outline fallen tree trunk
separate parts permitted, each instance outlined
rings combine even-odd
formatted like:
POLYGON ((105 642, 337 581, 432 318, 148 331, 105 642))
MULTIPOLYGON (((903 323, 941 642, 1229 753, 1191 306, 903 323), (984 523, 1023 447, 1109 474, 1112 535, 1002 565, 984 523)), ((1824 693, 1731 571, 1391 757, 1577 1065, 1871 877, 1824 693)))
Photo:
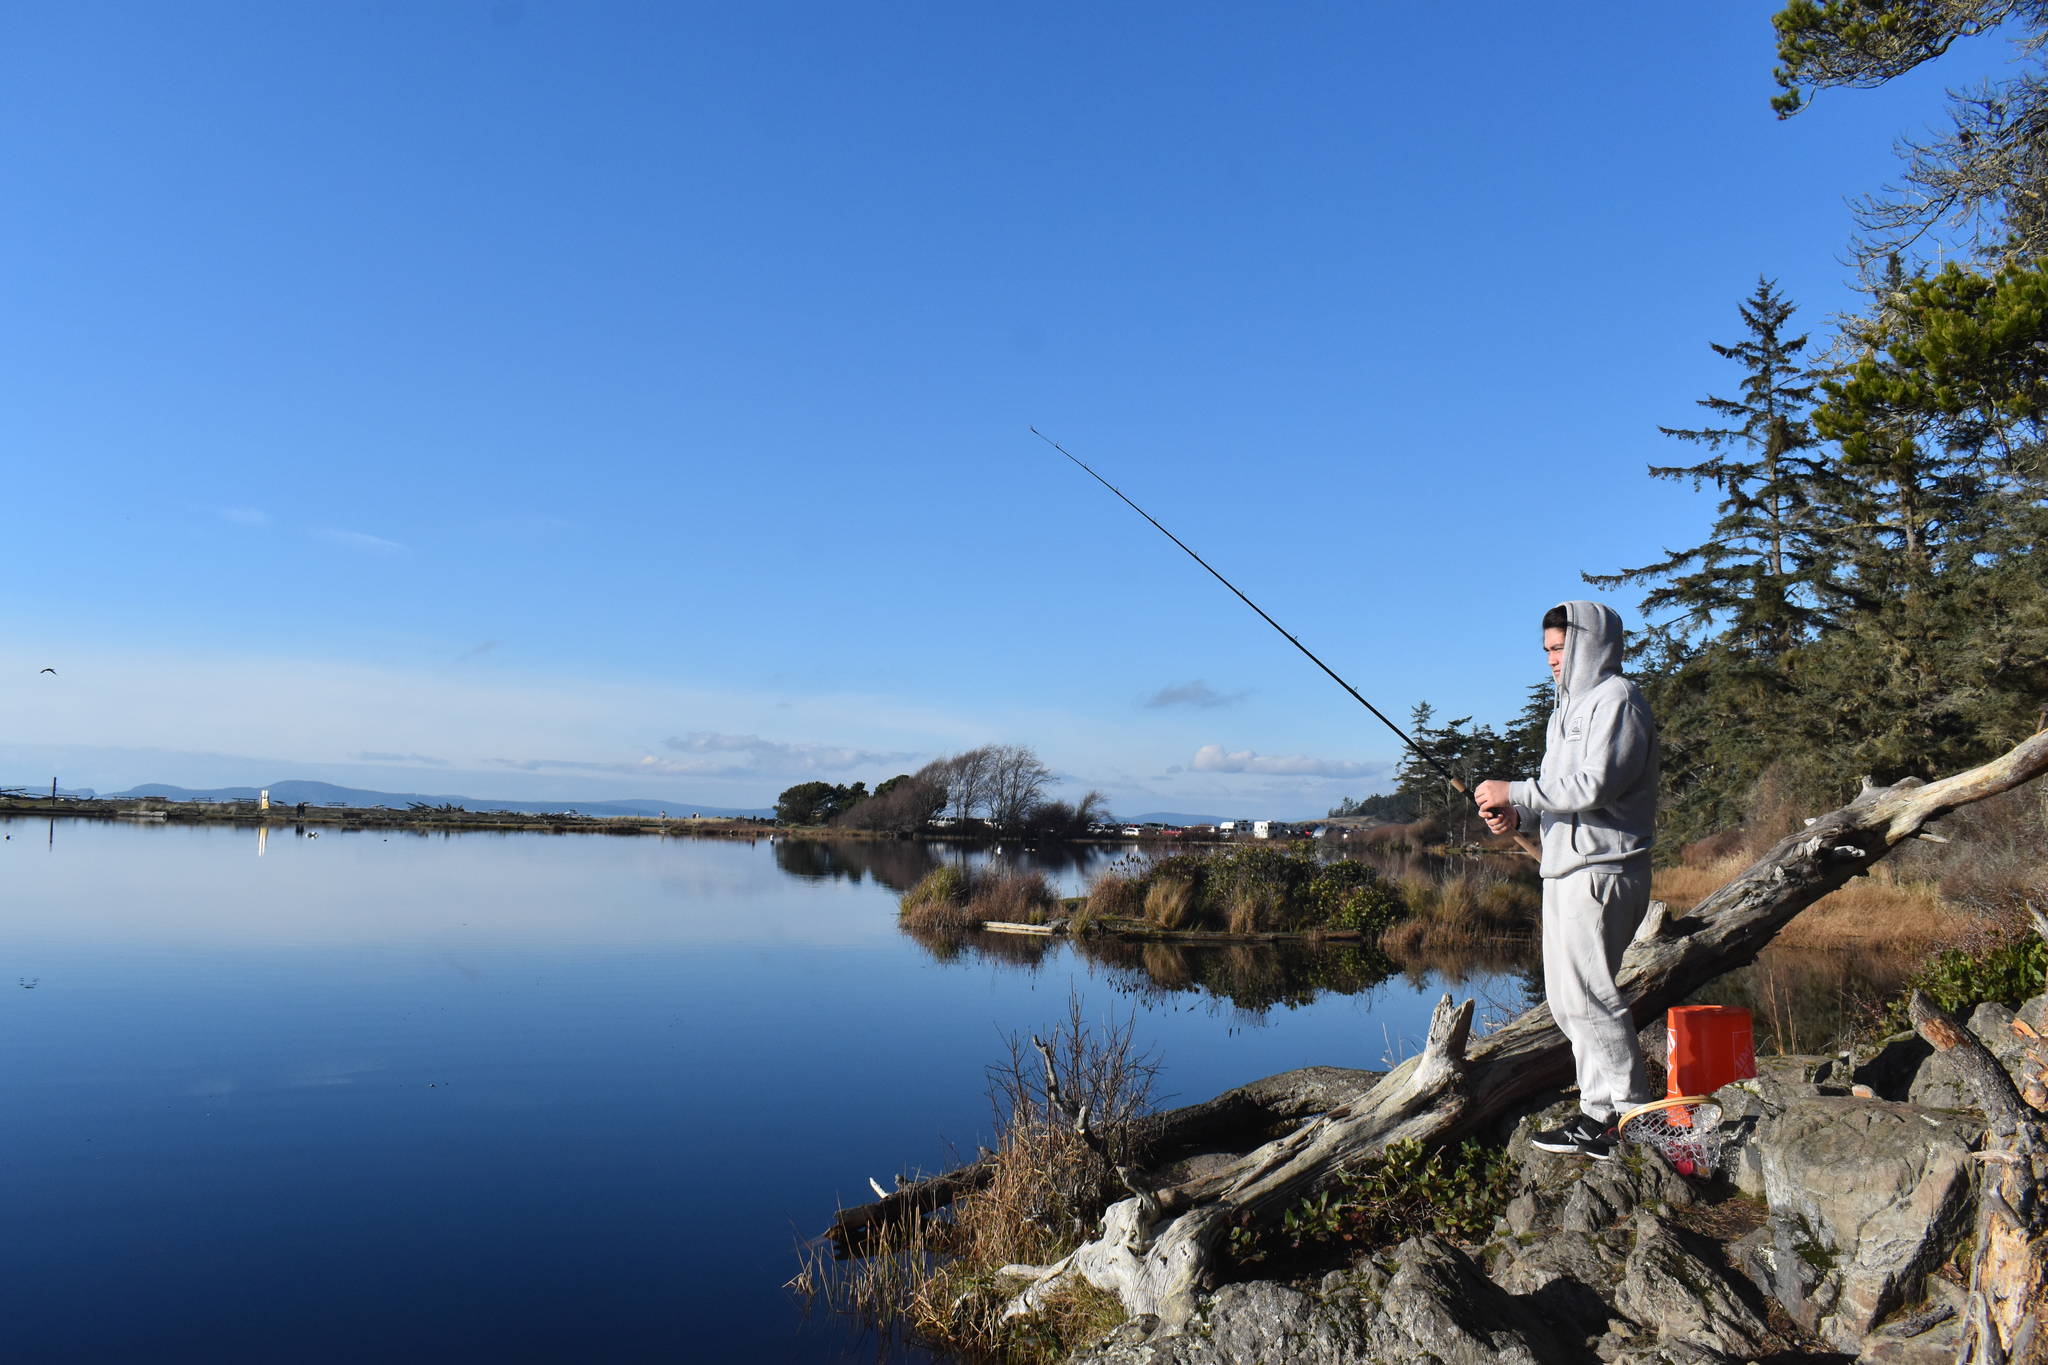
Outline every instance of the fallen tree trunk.
MULTIPOLYGON (((2041 1104, 2042 1077, 2048 1058, 2038 1034, 2031 1038, 2011 1076, 1979 1040, 1917 990, 1910 1001, 1910 1016, 1918 1032, 1937 1050, 1947 1053, 1970 1083, 1987 1118, 1986 1144, 1977 1155, 1986 1163, 1979 1193, 1970 1286, 1957 1365, 2039 1365, 2048 1359, 2048 1113, 2041 1104)), ((2035 910, 2035 930, 2048 940, 2048 922, 2035 910)))
MULTIPOLYGON (((1275 1126, 1319 1116, 1363 1094, 1385 1073, 1318 1065, 1280 1073, 1225 1092, 1207 1101, 1139 1118, 1120 1140, 1129 1164, 1145 1167, 1195 1151, 1237 1151, 1267 1136, 1275 1126)), ((859 1254, 873 1235, 885 1228, 941 1209, 960 1197, 986 1187, 995 1175, 995 1157, 986 1155, 973 1163, 906 1185, 876 1201, 840 1211, 827 1233, 838 1255, 859 1254)))
MULTIPOLYGON (((1183 1323, 1214 1279, 1220 1247, 1232 1225, 1266 1226, 1338 1172, 1404 1139, 1445 1142, 1492 1122, 1530 1098, 1570 1083, 1571 1051, 1544 1005, 1531 1010, 1467 1050, 1473 1002, 1455 1007, 1447 994, 1437 1006, 1424 1048, 1360 1098, 1247 1155, 1214 1175, 1113 1205, 1105 1214, 1098 1237, 1051 1267, 1012 1267, 1029 1284, 1008 1306, 1011 1316, 1033 1313, 1049 1295, 1077 1277, 1118 1295, 1129 1316, 1154 1315, 1168 1327, 1183 1323)), ((2048 769, 2048 730, 1985 765, 1929 784, 1910 780, 1888 788, 1867 787, 1849 805, 1816 819, 1681 918, 1649 917, 1624 957, 1617 983, 1639 1027, 1723 973, 1747 963, 1800 911, 1839 887, 1941 815, 2030 781, 2048 769)))

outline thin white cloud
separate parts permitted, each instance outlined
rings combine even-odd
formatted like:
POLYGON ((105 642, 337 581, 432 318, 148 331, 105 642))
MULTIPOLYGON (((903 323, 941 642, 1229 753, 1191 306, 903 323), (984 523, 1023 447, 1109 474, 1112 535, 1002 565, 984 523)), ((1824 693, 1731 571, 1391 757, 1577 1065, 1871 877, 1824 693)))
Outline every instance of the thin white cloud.
POLYGON ((1188 765, 1193 771, 1216 773, 1245 773, 1275 776, 1364 777, 1379 771, 1382 766, 1345 760, 1320 759, 1302 755, 1261 755, 1250 749, 1227 751, 1219 744, 1206 744, 1198 749, 1188 765))
POLYGON ((361 552, 385 555, 405 554, 406 547, 396 542, 367 533, 344 529, 326 528, 316 533, 319 538, 333 544, 361 552))
POLYGON ((782 778, 887 766, 908 767, 921 756, 915 753, 883 751, 809 743, 766 740, 754 735, 695 732, 663 742, 675 756, 648 753, 633 761, 547 758, 490 758, 483 761, 492 767, 528 772, 552 772, 659 777, 765 777, 782 778))
POLYGON ((906 764, 920 755, 913 752, 875 750, 810 742, 789 742, 769 740, 753 734, 734 734, 700 731, 664 740, 666 749, 688 756, 680 760, 661 760, 680 764, 678 771, 703 772, 714 768, 724 775, 752 772, 781 774, 843 771, 865 766, 906 764))
POLYGON ((387 763, 444 767, 449 766, 449 760, 442 758, 413 753, 405 753, 370 751, 360 751, 355 754, 356 760, 367 763, 387 763))
POLYGON ((1187 706, 1209 709, 1233 705, 1249 696, 1249 688, 1227 693, 1217 691, 1200 678, 1186 683, 1164 686, 1144 699, 1143 705, 1148 708, 1187 706))
POLYGON ((457 654, 453 661, 459 663, 481 657, 497 649, 500 642, 496 640, 485 640, 457 654))
POLYGON ((243 506, 217 508, 220 518, 236 525, 254 528, 268 527, 271 523, 271 519, 267 513, 258 508, 243 506))

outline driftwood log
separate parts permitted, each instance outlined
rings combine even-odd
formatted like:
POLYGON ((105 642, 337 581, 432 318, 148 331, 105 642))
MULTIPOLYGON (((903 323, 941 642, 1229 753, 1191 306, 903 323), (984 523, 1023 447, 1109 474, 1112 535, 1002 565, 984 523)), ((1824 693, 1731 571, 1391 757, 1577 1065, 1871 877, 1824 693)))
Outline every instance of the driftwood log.
MULTIPOLYGON (((1358 1097, 1382 1077, 1382 1071, 1316 1066, 1281 1073, 1232 1089, 1204 1102, 1140 1117, 1121 1139, 1128 1163, 1148 1168, 1193 1152, 1241 1150, 1269 1136, 1276 1128, 1321 1115, 1358 1097)), ((933 1177, 909 1183, 873 1202, 840 1211, 827 1233, 839 1255, 858 1254, 880 1230, 944 1208, 960 1197, 987 1187, 995 1173, 995 1157, 985 1155, 976 1161, 933 1177)))
MULTIPOLYGON (((1985 1145, 1977 1155, 1985 1162, 1980 1187, 1971 1280, 1958 1365, 2040 1365, 2048 1360, 2048 1094, 2044 1094, 2044 1072, 2048 1072, 2048 1047, 2025 1023, 2014 1025, 2028 1040, 2010 1074, 1981 1042, 1919 991, 1908 1007, 1916 1030, 1937 1050, 1948 1054, 1971 1085, 1988 1122, 1985 1145)), ((2034 910, 2035 931, 2048 940, 2048 920, 2034 910)))
MULTIPOLYGON (((1028 1284, 1007 1306, 1011 1316, 1033 1314, 1046 1297, 1076 1278, 1117 1294, 1129 1316, 1154 1315, 1166 1326, 1180 1325, 1193 1314, 1198 1294, 1213 1285, 1227 1231, 1234 1225, 1267 1226, 1336 1173, 1406 1138, 1440 1144, 1488 1124, 1543 1092, 1564 1089, 1573 1074, 1569 1046, 1541 1005, 1468 1048, 1473 1002, 1455 1005, 1447 994, 1437 1006, 1424 1048, 1363 1095, 1204 1178, 1118 1202, 1106 1211, 1097 1237, 1050 1267, 1011 1267, 1028 1284)), ((1750 868, 1681 917, 1649 916, 1624 958, 1617 983, 1639 1027, 1727 971, 1750 962, 1791 918, 1948 812, 2024 784, 2048 770, 2048 729, 1987 764, 1937 781, 1865 788, 1855 800, 1783 840, 1750 868)))

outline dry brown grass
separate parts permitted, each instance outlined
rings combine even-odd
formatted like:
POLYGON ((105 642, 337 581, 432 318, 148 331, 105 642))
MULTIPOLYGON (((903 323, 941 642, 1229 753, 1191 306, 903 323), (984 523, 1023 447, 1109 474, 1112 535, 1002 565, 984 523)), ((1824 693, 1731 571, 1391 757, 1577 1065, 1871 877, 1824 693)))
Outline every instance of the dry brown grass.
POLYGON ((1164 930, 1179 930, 1185 928, 1192 921, 1196 886, 1192 881, 1177 877, 1160 876, 1153 879, 1145 894, 1144 906, 1146 919, 1164 930))
MULTIPOLYGON (((1934 831, 1947 842, 1911 842, 1795 918, 1777 940, 1790 946, 1898 946, 1904 950, 1967 940, 2014 898, 2048 893, 2048 788, 2036 783, 1967 807, 1941 821, 1934 831)), ((1653 894, 1682 912, 1728 882, 1782 839, 1833 803, 1798 793, 1775 767, 1758 778, 1744 825, 1694 842, 1682 849, 1680 865, 1657 871, 1653 894)))
POLYGON ((1265 907, 1255 898, 1241 897, 1232 901, 1227 914, 1226 923, 1228 932, 1235 934, 1252 934, 1261 931, 1265 923, 1265 907))
POLYGON ((1469 955, 1505 940, 1527 938, 1539 929, 1540 891, 1536 886, 1506 874, 1491 865, 1448 875, 1404 874, 1399 888, 1410 913, 1383 932, 1381 947, 1402 962, 1469 955))
MULTIPOLYGON (((1869 875, 1855 880, 1801 912, 1779 933, 1778 942, 1795 947, 1923 948, 1930 944, 1951 942, 1969 933, 1979 916, 1944 897, 1939 883, 1880 862, 1869 875)), ((1656 870, 1652 895, 1665 901, 1674 913, 1683 914, 1745 870, 1752 860, 1744 854, 1734 854, 1702 866, 1684 865, 1656 870)))
POLYGON ((968 906, 977 918, 984 920, 1033 923, 1043 921, 1059 909, 1059 903, 1042 872, 1000 868, 985 871, 975 878, 968 906))
POLYGON ((900 920, 904 927, 914 932, 927 934, 964 932, 978 927, 979 918, 967 910, 966 902, 971 889, 967 878, 961 870, 951 865, 940 865, 922 878, 900 901, 900 920))
POLYGON ((1086 910, 1090 917, 1143 918, 1146 912, 1144 879, 1112 870, 1099 874, 1089 888, 1086 910))

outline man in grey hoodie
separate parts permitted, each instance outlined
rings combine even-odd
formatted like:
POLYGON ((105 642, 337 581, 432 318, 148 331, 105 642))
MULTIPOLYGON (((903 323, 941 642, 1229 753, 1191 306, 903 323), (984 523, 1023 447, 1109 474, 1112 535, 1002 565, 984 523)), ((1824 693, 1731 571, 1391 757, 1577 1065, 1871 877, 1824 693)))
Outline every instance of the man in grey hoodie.
POLYGON ((1635 1024, 1613 977, 1649 903, 1651 849, 1658 785, 1658 748, 1654 719, 1638 688, 1620 674, 1623 629, 1616 613, 1598 602, 1568 601, 1550 610, 1542 619, 1544 648, 1557 689, 1539 775, 1534 780, 1482 782, 1473 795, 1493 832, 1540 831, 1544 978, 1549 1009, 1574 1050, 1581 1113, 1565 1128, 1536 1135, 1532 1146, 1604 1159, 1612 1155, 1618 1112, 1649 1098, 1635 1024))

